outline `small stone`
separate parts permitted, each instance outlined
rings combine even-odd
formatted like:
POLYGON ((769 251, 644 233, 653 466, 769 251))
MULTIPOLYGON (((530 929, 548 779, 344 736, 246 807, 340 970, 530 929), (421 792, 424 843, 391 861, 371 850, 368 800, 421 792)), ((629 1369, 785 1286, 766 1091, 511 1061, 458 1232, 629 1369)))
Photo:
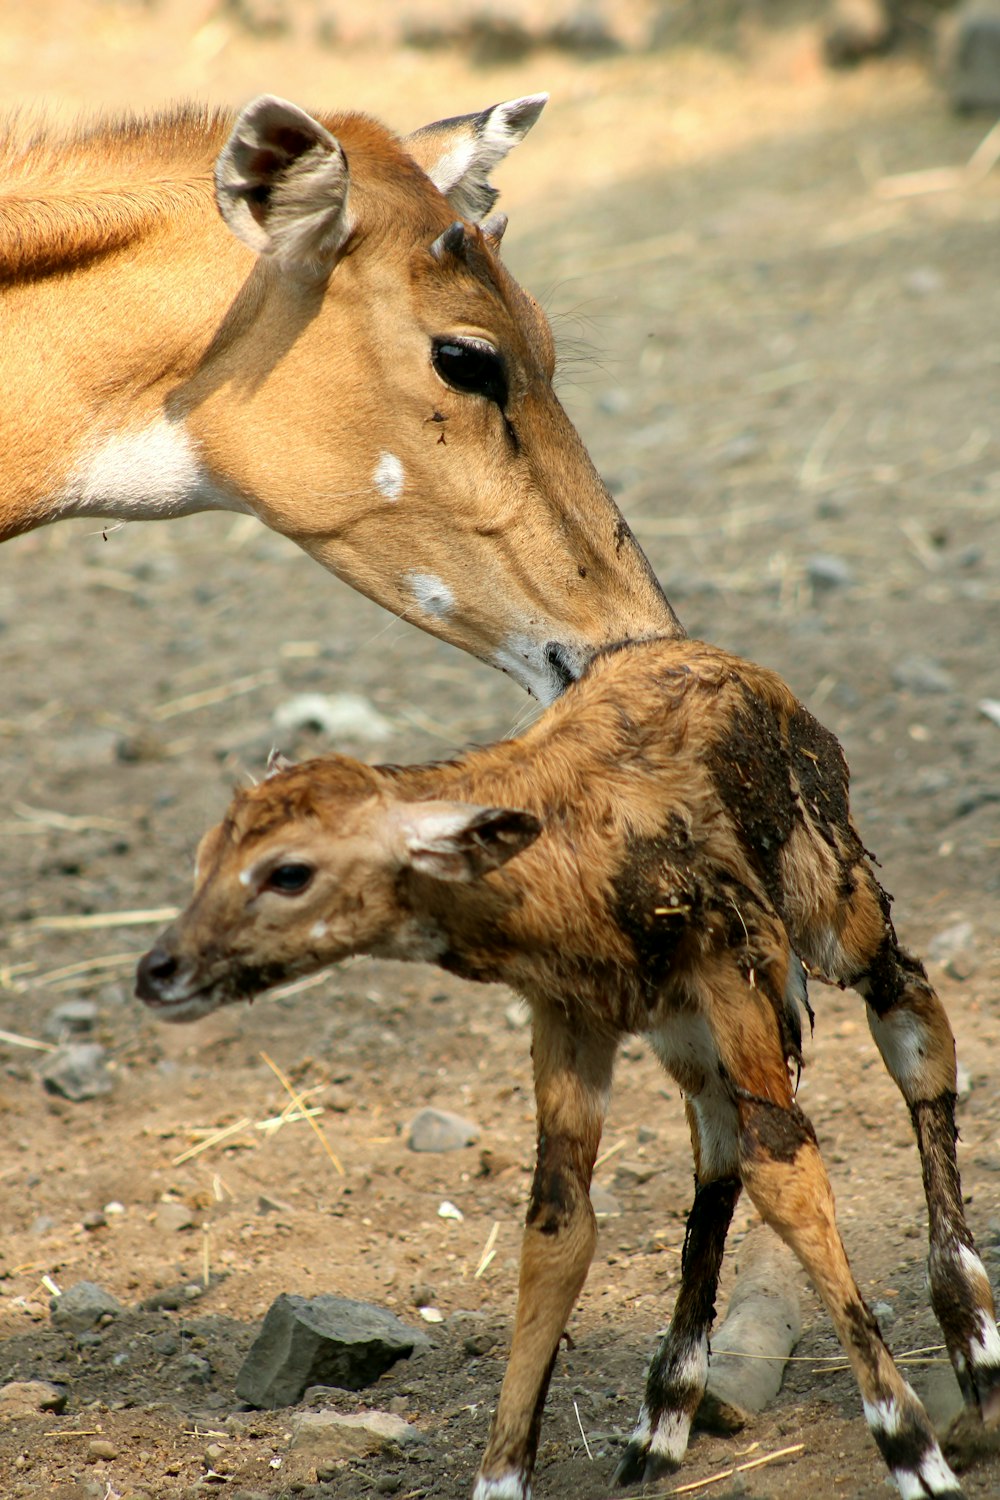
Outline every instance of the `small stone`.
POLYGON ((402 1486, 402 1481, 401 1477, 397 1475, 386 1474, 381 1476, 377 1479, 375 1487, 377 1493, 387 1495, 393 1495, 397 1493, 402 1486))
POLYGON ((61 1041, 68 1037, 84 1035, 93 1030, 98 1018, 98 1009, 94 1002, 83 999, 71 999, 62 1002, 53 1008, 46 1018, 43 1029, 43 1034, 47 1040, 61 1041))
POLYGON ((825 554, 817 554, 807 559, 805 567, 807 578, 812 588, 814 598, 820 598, 837 589, 848 588, 855 582, 854 571, 844 559, 837 556, 825 554))
POLYGON ((880 1300, 875 1302, 871 1309, 878 1322, 888 1324, 895 1320, 896 1314, 894 1307, 888 1302, 884 1300, 880 1300))
POLYGON ((434 1303, 436 1294, 435 1288, 426 1281, 418 1280, 413 1283, 411 1290, 411 1297, 412 1305, 416 1307, 430 1306, 434 1303))
POLYGON ((106 1216, 103 1211, 99 1210, 93 1210, 86 1212, 82 1217, 81 1222, 83 1229, 90 1232, 107 1226, 107 1222, 106 1216))
POLYGON ((597 1183, 593 1183, 590 1192, 590 1201, 596 1217, 603 1218, 619 1216, 622 1211, 619 1201, 608 1189, 597 1183))
POLYGON ((944 964, 957 954, 971 951, 974 947, 975 940, 973 924, 969 920, 962 919, 937 932, 932 939, 928 948, 928 956, 933 962, 944 964))
POLYGON ((407 1128, 407 1144, 414 1152, 443 1152, 461 1149, 474 1143, 479 1139, 481 1132, 478 1125, 454 1113, 426 1107, 414 1117, 407 1128))
POLYGON ((289 1205, 279 1198, 269 1193, 262 1193, 258 1194, 257 1210, 258 1214, 280 1213, 286 1215, 291 1215, 295 1212, 289 1205))
POLYGON ((104 1438, 94 1438, 88 1443, 87 1456, 90 1461, 112 1460, 118 1457, 119 1451, 114 1443, 104 1438))
POLYGON ((985 110, 995 114, 1000 108, 1000 4, 995 0, 966 0, 957 9, 948 24, 943 28, 942 65, 951 105, 958 112, 985 110))
POLYGON ((61 1046, 51 1053, 38 1074, 47 1092, 64 1097, 74 1102, 79 1102, 110 1093, 114 1083, 108 1069, 108 1054, 105 1048, 93 1043, 77 1043, 61 1046))
POLYGON ((117 1299, 97 1285, 88 1281, 80 1281, 50 1301, 50 1311, 53 1324, 65 1332, 81 1334, 94 1328, 106 1318, 117 1318, 126 1311, 117 1299))
POLYGON ((228 1449, 218 1443, 210 1443, 206 1449, 203 1458, 206 1469, 216 1472, 220 1472, 226 1467, 229 1456, 228 1449))
POLYGON ((305 1452, 316 1461, 328 1462, 376 1453, 391 1445, 408 1446, 423 1440, 419 1430, 398 1416, 384 1411, 370 1411, 348 1416, 329 1411, 300 1413, 294 1420, 291 1448, 305 1452))
POLYGON ((68 1393, 66 1388, 47 1381, 12 1381, 0 1388, 0 1418, 20 1418, 45 1412, 60 1413, 65 1407, 68 1393))
POLYGON ((389 739, 393 732, 392 724, 363 696, 353 693, 326 695, 306 692, 287 700, 276 709, 273 718, 274 729, 281 735, 293 734, 304 729, 310 729, 331 738, 381 743, 389 739))
POLYGON ((183 1202, 176 1200, 169 1200, 158 1205, 155 1216, 155 1225, 158 1230, 165 1233, 179 1232, 191 1229, 195 1226, 195 1220, 192 1212, 183 1202))
POLYGON ((897 688, 920 695, 930 695, 951 692, 954 687, 954 678, 951 672, 933 659, 919 654, 911 654, 898 661, 892 671, 892 681, 897 688))
POLYGON ((178 1380, 186 1384, 207 1384, 211 1381, 212 1367, 208 1360, 194 1353, 188 1353, 178 1360, 175 1369, 178 1380))

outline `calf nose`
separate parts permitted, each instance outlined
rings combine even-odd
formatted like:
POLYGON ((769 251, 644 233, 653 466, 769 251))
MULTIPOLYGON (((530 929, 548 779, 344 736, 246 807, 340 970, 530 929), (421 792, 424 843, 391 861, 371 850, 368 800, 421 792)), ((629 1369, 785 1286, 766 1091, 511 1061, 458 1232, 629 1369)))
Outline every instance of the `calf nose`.
POLYGON ((144 1000, 155 1000, 160 998, 161 991, 176 975, 179 966, 177 958, 163 947, 157 946, 143 956, 137 968, 136 985, 137 995, 144 1000))

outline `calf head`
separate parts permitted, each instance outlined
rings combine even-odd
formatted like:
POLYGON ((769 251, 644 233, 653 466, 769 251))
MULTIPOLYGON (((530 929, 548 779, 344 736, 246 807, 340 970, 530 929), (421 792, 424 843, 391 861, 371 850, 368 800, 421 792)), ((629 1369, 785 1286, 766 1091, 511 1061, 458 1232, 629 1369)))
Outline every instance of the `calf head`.
POLYGON ((194 895, 187 909, 165 930, 137 967, 137 993, 166 1020, 191 1020, 287 980, 308 975, 352 954, 371 953, 394 958, 435 959, 445 946, 434 897, 442 882, 466 884, 479 881, 537 839, 542 824, 531 812, 448 801, 408 801, 393 797, 391 786, 371 768, 341 757, 276 770, 261 784, 237 794, 224 820, 204 836, 198 849, 194 895))

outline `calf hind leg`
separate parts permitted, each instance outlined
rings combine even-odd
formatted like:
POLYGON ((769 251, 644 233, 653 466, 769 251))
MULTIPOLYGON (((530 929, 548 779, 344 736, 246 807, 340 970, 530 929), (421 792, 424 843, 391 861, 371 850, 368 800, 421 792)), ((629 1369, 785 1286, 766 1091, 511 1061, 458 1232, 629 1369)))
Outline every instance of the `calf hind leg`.
POLYGON ((808 1120, 790 1100, 784 1107, 747 1094, 741 1098, 741 1167, 744 1185, 764 1219, 793 1250, 809 1274, 828 1311, 860 1387, 869 1428, 904 1500, 916 1500, 920 1497, 960 1497, 962 1492, 941 1452, 922 1405, 896 1367, 852 1275, 835 1222, 832 1192, 808 1120))
POLYGON ((867 1002, 869 1025, 885 1064, 907 1102, 917 1139, 929 1217, 929 1280, 931 1297, 964 1398, 990 1426, 1000 1424, 1000 1338, 989 1280, 965 1218, 957 1159, 955 1043, 946 1012, 918 960, 899 946, 889 914, 889 901, 865 866, 855 869, 855 888, 842 939, 843 969, 835 976, 858 990, 867 1002))

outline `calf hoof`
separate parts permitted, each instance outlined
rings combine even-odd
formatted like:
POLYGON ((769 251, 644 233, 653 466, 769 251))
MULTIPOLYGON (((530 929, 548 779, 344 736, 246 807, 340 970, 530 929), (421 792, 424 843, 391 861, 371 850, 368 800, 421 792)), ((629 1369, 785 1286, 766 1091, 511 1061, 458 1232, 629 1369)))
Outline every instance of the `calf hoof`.
POLYGON ((629 1443, 613 1475, 613 1484, 622 1488, 632 1486, 642 1482, 650 1482, 664 1475, 675 1473, 680 1468, 680 1461, 652 1451, 647 1447, 633 1439, 629 1443))
POLYGON ((941 1442, 942 1450, 954 1468, 960 1472, 983 1460, 1000 1453, 1000 1425, 986 1425, 978 1408, 966 1407, 950 1424, 941 1442))

